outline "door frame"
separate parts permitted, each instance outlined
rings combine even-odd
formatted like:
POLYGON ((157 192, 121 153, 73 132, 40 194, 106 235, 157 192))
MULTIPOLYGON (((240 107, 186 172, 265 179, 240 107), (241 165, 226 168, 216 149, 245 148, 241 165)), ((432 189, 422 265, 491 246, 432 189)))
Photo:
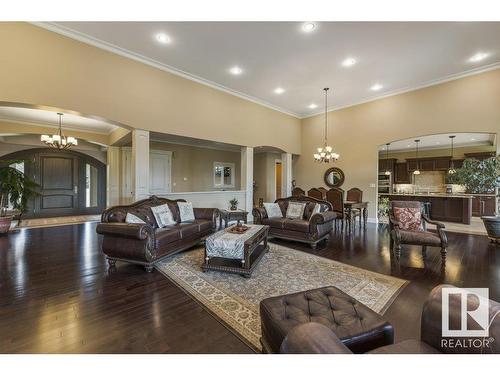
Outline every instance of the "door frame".
MULTIPOLYGON (((284 167, 283 166, 282 159, 275 159, 273 165, 273 186, 274 186, 273 190, 274 202, 277 198, 278 199, 276 192, 277 192, 277 185, 276 181, 277 177, 276 169, 276 165, 279 164, 280 164, 282 169, 284 167)), ((283 169, 280 170, 282 174, 281 177, 281 181, 283 177, 283 169)), ((283 194, 282 184, 280 181, 281 187, 281 193, 283 194)))

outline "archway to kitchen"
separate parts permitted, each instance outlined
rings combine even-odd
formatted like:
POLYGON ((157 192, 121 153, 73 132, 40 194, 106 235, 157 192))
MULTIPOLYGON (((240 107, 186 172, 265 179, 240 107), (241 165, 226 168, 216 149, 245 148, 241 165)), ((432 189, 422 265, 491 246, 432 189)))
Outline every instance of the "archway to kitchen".
POLYGON ((414 200, 422 202, 431 219, 446 222, 447 228, 480 233, 485 233, 484 229, 480 220, 480 216, 494 214, 495 206, 494 192, 488 191, 470 191, 454 177, 454 172, 461 167, 465 159, 485 159, 496 155, 496 135, 489 133, 444 133, 438 134, 418 136, 401 140, 395 140, 379 146, 378 159, 378 222, 387 222, 387 206, 389 200, 414 200))

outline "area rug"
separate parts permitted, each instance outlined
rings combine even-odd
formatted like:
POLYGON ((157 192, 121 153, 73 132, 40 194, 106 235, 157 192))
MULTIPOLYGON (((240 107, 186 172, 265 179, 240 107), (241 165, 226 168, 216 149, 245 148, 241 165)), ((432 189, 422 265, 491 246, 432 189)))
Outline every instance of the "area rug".
POLYGON ((172 256, 158 263, 155 267, 189 294, 256 351, 261 351, 260 338, 261 334, 259 310, 259 302, 268 297, 292 293, 327 286, 335 286, 361 302, 376 312, 383 314, 406 284, 405 280, 365 270, 304 252, 278 245, 270 244, 270 250, 262 259, 249 279, 238 275, 213 271, 202 272, 200 267, 204 256, 202 247, 172 256))

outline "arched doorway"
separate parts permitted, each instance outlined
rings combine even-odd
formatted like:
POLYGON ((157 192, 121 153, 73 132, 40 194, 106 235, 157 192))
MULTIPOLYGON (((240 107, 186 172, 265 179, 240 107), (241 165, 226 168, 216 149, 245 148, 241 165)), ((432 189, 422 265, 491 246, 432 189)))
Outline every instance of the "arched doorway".
POLYGON ((40 195, 30 201, 28 211, 22 216, 26 218, 34 218, 94 214, 100 213, 106 206, 106 165, 100 161, 88 155, 79 152, 68 150, 54 150, 46 148, 34 148, 3 155, 0 160, 13 160, 20 161, 16 166, 40 185, 40 195))

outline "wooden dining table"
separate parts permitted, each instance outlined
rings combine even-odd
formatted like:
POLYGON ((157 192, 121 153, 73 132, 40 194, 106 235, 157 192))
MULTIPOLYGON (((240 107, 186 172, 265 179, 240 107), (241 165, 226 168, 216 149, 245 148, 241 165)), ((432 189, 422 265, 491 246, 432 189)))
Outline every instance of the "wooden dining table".
POLYGON ((352 215, 352 211, 356 209, 358 209, 361 211, 361 215, 359 217, 359 223, 361 227, 362 223, 365 227, 367 222, 368 216, 368 202, 346 201, 344 201, 344 207, 347 213, 347 214, 349 221, 349 227, 353 226, 355 225, 354 216, 352 215))

